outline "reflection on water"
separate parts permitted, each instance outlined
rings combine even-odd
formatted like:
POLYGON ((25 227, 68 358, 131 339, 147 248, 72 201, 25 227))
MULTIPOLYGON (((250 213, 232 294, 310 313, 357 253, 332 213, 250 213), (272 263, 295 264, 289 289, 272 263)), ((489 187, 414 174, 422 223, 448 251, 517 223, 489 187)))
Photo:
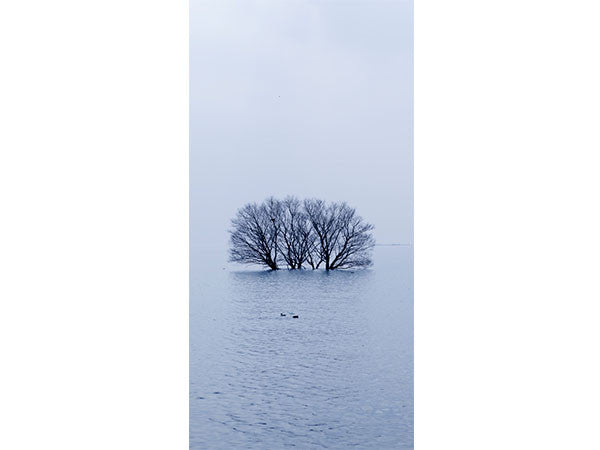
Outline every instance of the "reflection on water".
POLYGON ((322 271, 235 271, 236 267, 210 267, 211 257, 192 265, 190 318, 190 448, 280 448, 288 446, 303 448, 413 448, 413 415, 412 292, 410 248, 377 248, 375 256, 377 265, 371 270, 326 272, 322 271))

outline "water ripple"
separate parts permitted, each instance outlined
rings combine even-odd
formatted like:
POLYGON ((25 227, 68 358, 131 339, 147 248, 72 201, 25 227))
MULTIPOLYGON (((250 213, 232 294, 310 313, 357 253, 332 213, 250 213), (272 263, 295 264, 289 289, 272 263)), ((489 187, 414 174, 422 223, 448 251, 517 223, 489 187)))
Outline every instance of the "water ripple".
POLYGON ((404 248, 377 248, 376 261, 382 263, 368 271, 326 273, 319 271, 241 272, 206 269, 196 275, 208 281, 192 283, 190 310, 190 448, 284 448, 290 446, 302 448, 413 448, 413 431, 412 284, 410 280, 410 253, 404 248), (300 315, 296 320, 291 313, 300 315))

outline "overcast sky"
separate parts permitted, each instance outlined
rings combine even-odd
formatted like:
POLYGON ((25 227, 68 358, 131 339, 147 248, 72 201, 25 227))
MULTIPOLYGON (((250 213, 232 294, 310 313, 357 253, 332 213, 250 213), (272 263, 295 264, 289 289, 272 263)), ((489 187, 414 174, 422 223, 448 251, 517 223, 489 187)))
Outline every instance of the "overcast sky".
POLYGON ((412 2, 400 0, 273 0, 263 1, 191 0, 190 47, 190 125, 191 243, 193 248, 227 246, 229 221, 239 207, 248 202, 261 201, 271 195, 282 197, 289 195, 347 201, 368 221, 374 224, 377 243, 410 243, 412 230, 412 2))

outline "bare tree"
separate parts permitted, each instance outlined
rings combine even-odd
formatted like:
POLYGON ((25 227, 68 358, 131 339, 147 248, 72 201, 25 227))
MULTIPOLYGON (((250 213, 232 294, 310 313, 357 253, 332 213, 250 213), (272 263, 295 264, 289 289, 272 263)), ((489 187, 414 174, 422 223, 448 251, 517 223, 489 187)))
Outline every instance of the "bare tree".
POLYGON ((314 247, 314 233, 310 223, 306 214, 302 208, 302 204, 296 197, 288 197, 280 203, 282 208, 281 215, 281 236, 279 240, 280 253, 290 269, 302 269, 303 264, 309 260, 311 252, 314 247))
POLYGON ((304 201, 304 208, 314 233, 315 237, 308 261, 313 269, 318 269, 321 264, 326 258, 326 252, 323 251, 328 249, 327 240, 327 235, 326 230, 327 226, 325 217, 326 203, 321 200, 311 199, 304 201))
POLYGON ((240 263, 264 265, 272 270, 278 270, 278 248, 277 241, 279 232, 280 220, 278 216, 280 209, 273 198, 259 206, 255 203, 246 205, 238 211, 236 216, 232 221, 232 228, 230 232, 231 245, 229 255, 231 261, 240 263))
POLYGON ((367 267, 372 265, 371 252, 376 242, 370 232, 374 229, 373 225, 364 222, 362 218, 356 214, 355 209, 350 207, 344 203, 339 206, 336 230, 335 241, 329 263, 329 270, 354 268, 359 267, 367 267))
POLYGON ((231 261, 242 263, 263 265, 273 270, 279 269, 278 258, 282 259, 289 269, 302 269, 305 264, 317 270, 324 263, 326 271, 359 267, 366 267, 372 264, 370 254, 375 241, 372 235, 373 226, 367 223, 350 207, 345 203, 327 203, 321 200, 312 199, 302 202, 294 197, 288 197, 282 201, 270 197, 260 205, 254 203, 246 205, 238 211, 236 217, 232 220, 230 256, 231 261))
POLYGON ((318 259, 325 262, 325 270, 331 270, 370 266, 372 262, 370 254, 375 242, 370 232, 375 228, 371 224, 365 223, 361 217, 356 214, 355 209, 350 207, 345 203, 333 203, 328 205, 321 200, 306 200, 304 204, 308 216, 317 237, 318 244, 313 253, 318 259))

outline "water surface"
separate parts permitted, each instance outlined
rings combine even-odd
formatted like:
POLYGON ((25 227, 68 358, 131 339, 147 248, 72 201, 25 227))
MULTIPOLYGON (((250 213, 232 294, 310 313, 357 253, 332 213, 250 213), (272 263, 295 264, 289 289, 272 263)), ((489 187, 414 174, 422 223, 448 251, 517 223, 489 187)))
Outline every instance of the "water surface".
POLYGON ((413 447, 413 306, 411 249, 406 247, 375 247, 374 268, 366 270, 325 272, 312 270, 265 272, 224 263, 219 253, 197 250, 193 253, 191 269, 190 326, 190 448, 343 448, 404 449, 413 447), (297 319, 292 318, 291 313, 299 314, 297 319))

